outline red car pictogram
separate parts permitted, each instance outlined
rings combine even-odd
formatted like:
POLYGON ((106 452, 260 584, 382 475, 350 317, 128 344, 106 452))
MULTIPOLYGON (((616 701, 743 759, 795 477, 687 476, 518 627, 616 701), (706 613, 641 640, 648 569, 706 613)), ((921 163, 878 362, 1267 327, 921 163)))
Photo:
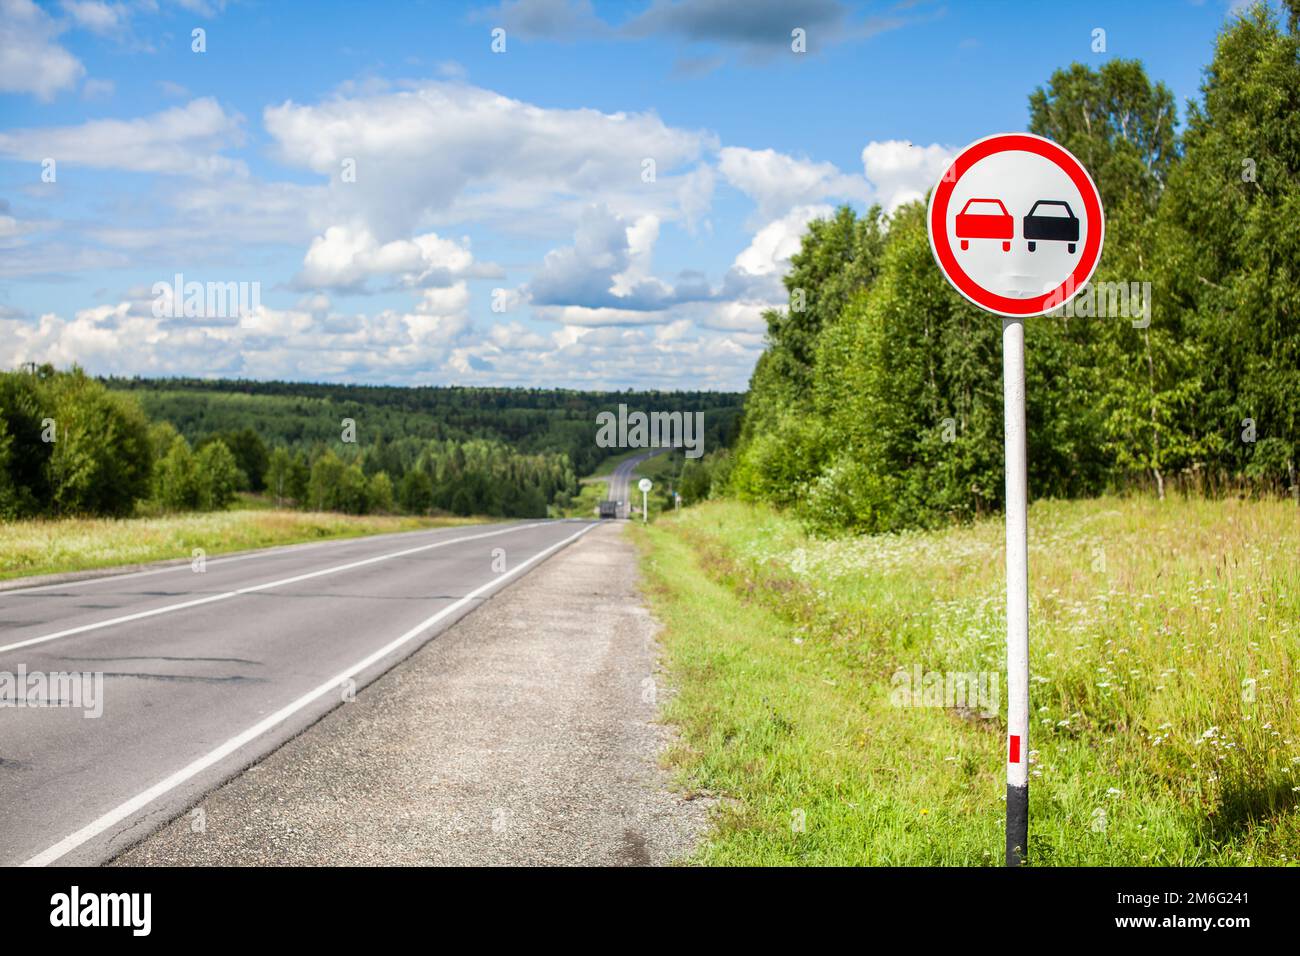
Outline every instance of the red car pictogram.
POLYGON ((1002 240, 1002 251, 1009 252, 1014 231, 1014 220, 1007 212, 1002 202, 996 199, 971 198, 956 216, 955 230, 962 250, 969 249, 969 239, 987 239, 1002 240), (972 211, 972 205, 977 208, 972 211))

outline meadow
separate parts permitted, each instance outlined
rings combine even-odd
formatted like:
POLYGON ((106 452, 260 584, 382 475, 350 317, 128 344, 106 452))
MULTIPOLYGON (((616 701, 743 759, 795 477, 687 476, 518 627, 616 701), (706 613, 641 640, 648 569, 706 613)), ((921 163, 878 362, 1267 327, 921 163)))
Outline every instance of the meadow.
MULTIPOLYGON (((1002 865, 1005 797, 1004 531, 1000 517, 939 530, 820 539, 807 536, 795 520, 767 507, 725 501, 702 504, 632 531, 641 547, 670 686, 663 717, 678 731, 667 758, 683 788, 721 797, 714 831, 692 860, 699 864, 1002 865), (907 706, 894 691, 916 669, 925 674, 994 674, 1004 692, 994 717, 967 706, 907 706)), ((1295 865, 1300 855, 1300 509, 1287 500, 1107 499, 1035 502, 1030 509, 1031 683, 1030 865, 1295 865)))
POLYGON ((264 501, 250 498, 250 506, 225 512, 187 513, 124 519, 92 518, 38 519, 0 522, 0 580, 27 576, 121 566, 173 559, 192 559, 194 549, 202 548, 206 556, 303 542, 465 524, 478 519, 381 516, 355 516, 324 512, 304 512, 267 508, 264 501))

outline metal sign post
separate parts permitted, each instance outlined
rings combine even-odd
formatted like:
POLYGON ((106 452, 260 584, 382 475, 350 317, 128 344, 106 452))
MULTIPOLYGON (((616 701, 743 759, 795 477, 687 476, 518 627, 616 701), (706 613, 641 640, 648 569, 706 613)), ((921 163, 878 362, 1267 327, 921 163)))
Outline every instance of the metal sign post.
POLYGON ((1027 467, 1024 357, 1024 320, 1019 318, 1005 318, 1003 322, 1005 469, 1005 529, 1007 608, 1007 713, 1008 733, 1006 809, 1006 864, 1016 867, 1024 862, 1027 843, 1028 821, 1028 775, 1027 770, 1029 702, 1028 655, 1027 505, 1027 467))
POLYGON ((1014 133, 987 137, 967 146, 955 158, 932 191, 926 220, 932 252, 945 277, 962 296, 982 309, 1003 317, 1007 634, 1006 864, 1017 867, 1026 861, 1028 840, 1028 728, 1029 706, 1027 538, 1027 471, 1024 318, 1052 313, 1079 293, 1089 282, 1099 262, 1104 238, 1104 221, 1099 192, 1083 165, 1060 145, 1035 135, 1014 133))

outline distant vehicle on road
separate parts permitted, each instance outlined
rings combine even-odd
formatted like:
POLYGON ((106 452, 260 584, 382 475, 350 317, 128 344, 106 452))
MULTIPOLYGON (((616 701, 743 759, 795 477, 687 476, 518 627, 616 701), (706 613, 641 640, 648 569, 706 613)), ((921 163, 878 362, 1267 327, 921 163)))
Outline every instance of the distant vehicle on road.
POLYGON ((1067 202, 1055 200, 1038 200, 1023 220, 1023 234, 1030 252, 1035 252, 1037 241, 1063 241, 1068 243, 1068 252, 1074 253, 1079 239, 1080 227, 1078 218, 1074 215, 1067 202), (1064 216, 1058 213, 1043 215, 1036 214, 1037 209, 1044 206, 1064 208, 1064 216))
POLYGON ((969 239, 987 239, 1002 240, 1002 251, 1006 252, 1010 250, 1014 229, 1014 221, 1001 201, 996 199, 973 198, 968 200, 956 217, 955 230, 962 250, 969 249, 969 239))
POLYGON ((603 500, 599 502, 599 519, 610 519, 617 518, 617 509, 618 503, 612 500, 603 500))

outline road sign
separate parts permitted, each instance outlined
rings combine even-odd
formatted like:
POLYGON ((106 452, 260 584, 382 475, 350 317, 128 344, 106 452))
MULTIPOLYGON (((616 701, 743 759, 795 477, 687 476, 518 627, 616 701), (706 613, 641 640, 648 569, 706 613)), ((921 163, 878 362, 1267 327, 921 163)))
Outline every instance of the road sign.
POLYGON ((1104 238, 1104 218, 1099 193, 1085 168, 1071 153, 1049 140, 1029 134, 1008 133, 977 140, 959 153, 932 191, 928 214, 928 230, 932 251, 946 279, 970 302, 1003 318, 1007 611, 1007 758, 1006 862, 1010 867, 1024 863, 1028 834, 1028 690, 1027 476, 1023 318, 1052 312, 1073 298, 1091 278, 1099 262, 1104 238))
POLYGON ((966 299, 986 310, 1009 318, 1040 315, 1060 307, 1080 291, 1098 266, 1104 238, 1104 218, 1098 189, 1082 164, 1066 150, 1048 139, 1024 133, 1007 133, 980 139, 960 152, 933 190, 928 215, 931 249, 946 278, 966 299))
POLYGON ((654 486, 651 480, 643 477, 639 482, 638 486, 643 495, 643 525, 648 519, 648 492, 654 486))

